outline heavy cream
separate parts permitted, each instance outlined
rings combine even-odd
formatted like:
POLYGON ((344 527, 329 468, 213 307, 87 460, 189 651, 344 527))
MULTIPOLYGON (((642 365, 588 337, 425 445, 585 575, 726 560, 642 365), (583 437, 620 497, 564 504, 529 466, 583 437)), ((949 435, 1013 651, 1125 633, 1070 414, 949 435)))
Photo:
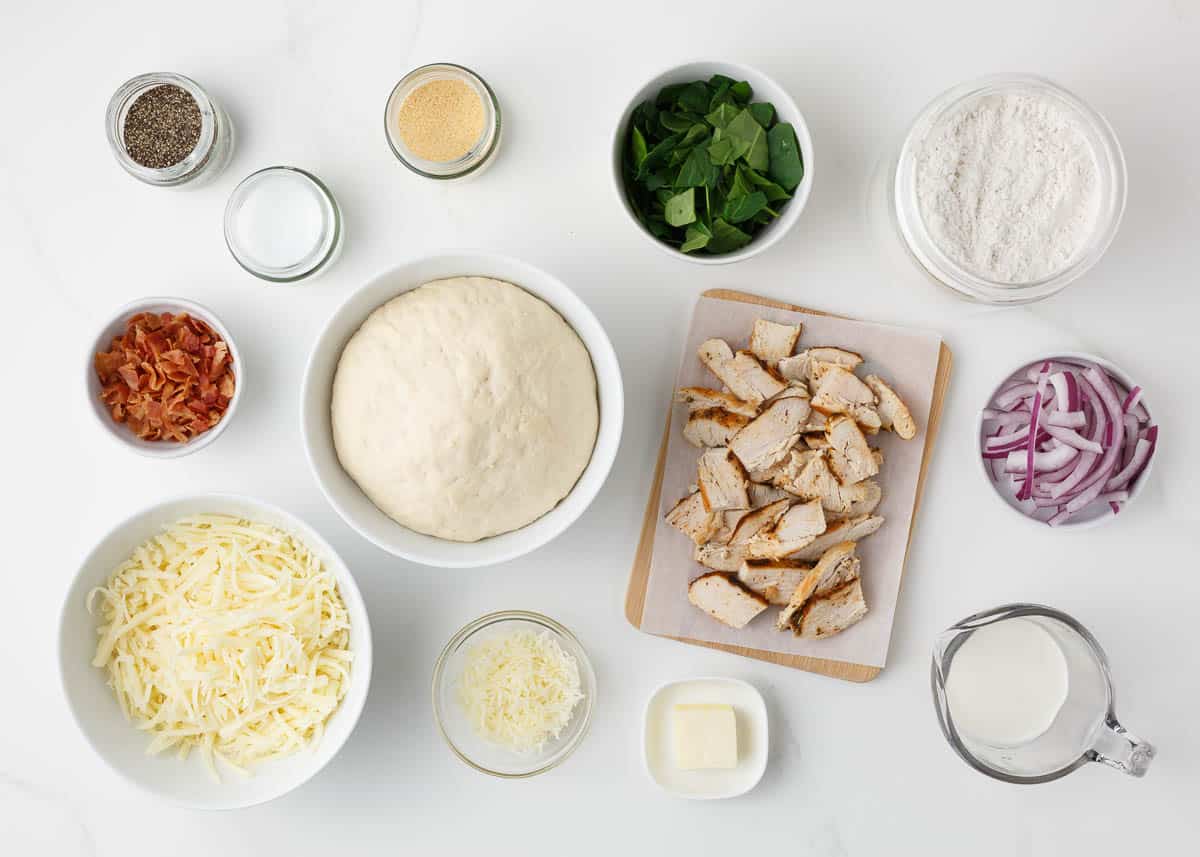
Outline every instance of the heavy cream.
POLYGON ((1039 623, 1023 618, 1011 618, 982 627, 972 632, 954 654, 945 686, 950 715, 958 732, 965 737, 992 747, 1016 747, 1030 743, 1049 729, 1067 697, 1069 686, 1067 661, 1057 642, 1039 623))

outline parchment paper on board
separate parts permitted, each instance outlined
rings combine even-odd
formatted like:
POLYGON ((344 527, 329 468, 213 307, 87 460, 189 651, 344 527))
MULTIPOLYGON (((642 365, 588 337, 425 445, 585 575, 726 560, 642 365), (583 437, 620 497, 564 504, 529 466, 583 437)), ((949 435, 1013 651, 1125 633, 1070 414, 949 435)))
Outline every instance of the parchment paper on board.
POLYGON ((776 607, 767 609, 741 631, 724 626, 688 603, 686 589, 690 580, 708 570, 692 560, 692 541, 665 523, 664 516, 696 481, 696 465, 700 452, 681 436, 688 412, 684 404, 674 406, 656 532, 641 627, 644 632, 881 667, 885 665, 917 488, 942 338, 931 332, 806 314, 701 296, 696 304, 675 385, 721 387, 696 356, 700 343, 711 337, 725 338, 734 350, 746 347, 755 318, 804 325, 797 349, 816 346, 837 346, 856 351, 866 359, 859 376, 874 372, 889 381, 908 405, 918 425, 917 437, 907 442, 888 432, 881 432, 869 441, 882 449, 886 460, 877 478, 884 496, 875 513, 886 517, 881 530, 859 543, 864 594, 870 612, 861 622, 840 634, 824 640, 805 640, 775 629, 776 607))

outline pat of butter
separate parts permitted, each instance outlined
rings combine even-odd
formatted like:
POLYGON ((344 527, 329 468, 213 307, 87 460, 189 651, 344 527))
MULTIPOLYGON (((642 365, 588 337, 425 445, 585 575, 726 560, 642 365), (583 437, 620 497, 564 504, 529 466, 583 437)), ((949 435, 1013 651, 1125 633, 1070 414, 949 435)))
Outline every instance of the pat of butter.
POLYGON ((736 767, 738 762, 736 721, 734 710, 729 704, 676 704, 673 708, 673 724, 676 764, 681 770, 712 769, 731 769, 736 767))

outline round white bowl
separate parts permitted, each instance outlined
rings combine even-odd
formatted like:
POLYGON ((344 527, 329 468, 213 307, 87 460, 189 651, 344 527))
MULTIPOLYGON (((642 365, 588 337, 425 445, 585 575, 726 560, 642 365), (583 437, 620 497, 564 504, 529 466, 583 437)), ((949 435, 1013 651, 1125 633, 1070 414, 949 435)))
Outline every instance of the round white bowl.
POLYGON ((145 456, 163 459, 179 458, 201 450, 215 441, 231 422, 242 397, 245 385, 245 367, 236 343, 226 327, 211 311, 199 304, 185 299, 170 297, 146 297, 121 306, 100 329, 92 340, 85 362, 85 389, 91 409, 104 432, 121 445, 145 456), (184 443, 169 441, 149 441, 137 437, 127 424, 114 421, 107 407, 100 398, 101 386, 94 365, 95 354, 109 349, 114 338, 123 334, 129 317, 142 312, 163 313, 187 313, 204 321, 227 343, 235 377, 235 393, 221 419, 214 427, 184 443))
POLYGON ((618 449, 623 419, 623 390, 619 364, 611 344, 600 323, 582 301, 558 279, 533 266, 510 257, 478 251, 452 251, 408 262, 374 278, 347 300, 333 314, 318 337, 309 358, 301 394, 301 425, 307 457, 321 490, 342 518, 364 537, 389 553, 426 565, 453 568, 477 567, 503 562, 524 555, 552 540, 570 526, 592 502, 610 471, 618 449), (376 507, 341 466, 334 446, 331 421, 331 397, 333 380, 343 348, 373 310, 394 297, 429 281, 458 276, 486 276, 512 283, 547 302, 574 328, 589 352, 596 376, 599 399, 599 430, 590 461, 570 493, 548 513, 521 529, 469 543, 450 541, 419 533, 400 525, 376 507))
POLYGON ((440 733, 452 751, 462 761, 479 772, 506 779, 523 779, 546 772, 560 765, 574 752, 588 732, 596 693, 596 677, 591 663, 580 641, 564 626, 549 617, 529 611, 511 610, 493 613, 480 617, 459 630, 443 649, 435 665, 432 683, 432 696, 434 719, 440 733), (570 720, 558 736, 548 741, 540 751, 517 753, 489 742, 476 732, 475 724, 468 720, 458 697, 460 679, 465 669, 468 653, 473 645, 486 639, 521 630, 550 634, 578 665, 582 698, 574 708, 570 720))
POLYGON ((123 520, 86 556, 77 572, 60 613, 58 656, 61 684, 69 708, 87 742, 113 771, 147 794, 181 807, 211 810, 240 808, 259 804, 284 795, 312 778, 336 755, 354 729, 367 696, 372 668, 372 641, 366 608, 349 569, 325 540, 302 521, 283 510, 261 501, 236 495, 204 494, 161 501, 123 520), (223 770, 221 783, 214 782, 197 752, 182 762, 169 752, 156 756, 147 755, 148 736, 126 720, 107 681, 107 671, 90 665, 95 652, 97 619, 85 609, 88 592, 105 583, 111 573, 135 548, 183 516, 202 512, 240 515, 288 531, 305 543, 335 576, 350 619, 351 679, 347 694, 329 720, 319 745, 259 765, 248 778, 223 770))
POLYGON ((671 256, 704 265, 717 265, 733 263, 759 254, 777 242, 795 225, 809 198, 814 174, 813 143, 805 119, 787 92, 771 78, 750 66, 725 62, 694 61, 671 68, 655 76, 638 91, 626 106, 616 126, 612 144, 610 169, 614 191, 634 227, 654 245, 671 256), (793 125, 801 152, 804 168, 803 178, 778 218, 758 232, 744 248, 725 254, 709 255, 684 253, 657 238, 642 225, 629 202, 624 185, 622 161, 629 121, 638 104, 655 97, 666 85, 710 78, 713 74, 723 74, 737 81, 745 80, 752 86, 754 100, 772 103, 780 120, 793 125))
MULTIPOLYGON (((1128 390, 1135 384, 1123 370, 1103 358, 1083 352, 1064 351, 1037 355, 1011 368, 989 392, 979 408, 975 426, 975 453, 980 465, 980 471, 997 499, 1007 508, 1029 523, 1043 529, 1084 529, 1102 525, 1122 516, 1118 514, 1112 514, 1106 506, 1091 505, 1056 527, 1050 527, 1044 522, 1025 514, 1016 503, 1015 498, 1011 498, 1001 491, 994 481, 987 462, 982 455, 982 449, 985 439, 983 424, 983 409, 988 407, 1000 388, 1017 373, 1033 364, 1045 361, 1085 361, 1093 363, 1105 370, 1128 390)), ((1149 480, 1156 455, 1150 458, 1143 470, 1129 487, 1129 498, 1124 502, 1123 511, 1136 500, 1149 480)), ((1144 395, 1141 402, 1150 417, 1150 423, 1155 424, 1153 412, 1148 402, 1149 396, 1144 395)))

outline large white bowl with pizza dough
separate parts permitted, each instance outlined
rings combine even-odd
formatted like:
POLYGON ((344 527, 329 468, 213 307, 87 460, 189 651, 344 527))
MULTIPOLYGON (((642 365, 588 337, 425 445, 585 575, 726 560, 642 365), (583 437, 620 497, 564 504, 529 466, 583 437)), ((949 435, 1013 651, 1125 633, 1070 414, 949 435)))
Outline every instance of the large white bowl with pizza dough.
POLYGON ((325 497, 346 522, 368 540, 392 554, 427 565, 454 568, 485 566, 511 560, 539 548, 567 529, 587 509, 607 477, 617 453, 623 421, 623 386, 617 358, 605 331, 587 306, 560 280, 531 265, 511 257, 479 251, 451 251, 407 262, 372 279, 337 308, 319 335, 309 357, 301 395, 301 428, 309 464, 325 497), (430 281, 461 276, 482 276, 510 282, 546 302, 574 329, 588 350, 596 377, 599 408, 598 435, 588 464, 570 492, 548 513, 519 529, 473 542, 457 542, 423 534, 404 527, 377 508, 340 464, 334 445, 331 412, 332 385, 340 356, 345 345, 373 310, 400 294, 430 281))

